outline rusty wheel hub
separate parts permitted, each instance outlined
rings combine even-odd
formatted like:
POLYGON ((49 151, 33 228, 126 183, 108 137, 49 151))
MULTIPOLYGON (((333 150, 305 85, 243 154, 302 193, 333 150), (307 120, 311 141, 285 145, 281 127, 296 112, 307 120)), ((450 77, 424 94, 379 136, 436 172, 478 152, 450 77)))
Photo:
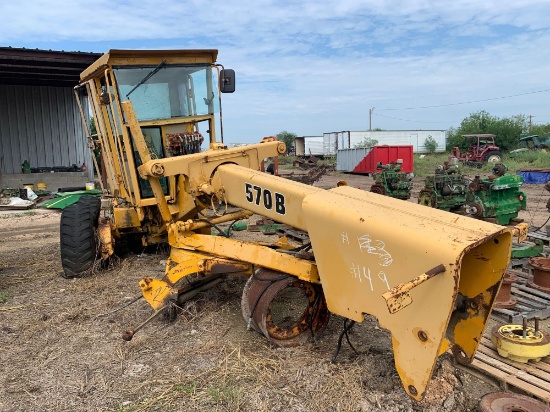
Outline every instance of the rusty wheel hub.
POLYGON ((550 292, 550 258, 539 257, 535 257, 530 259, 529 263, 533 268, 533 277, 530 279, 528 281, 529 286, 544 292, 550 292))
POLYGON ((377 183, 372 186, 371 187, 370 191, 381 195, 385 195, 386 193, 386 192, 385 188, 381 185, 377 183))
POLYGON ((479 203, 472 202, 467 204, 468 208, 469 206, 470 214, 473 216, 478 218, 483 216, 483 208, 479 203))
POLYGON ((511 288, 513 283, 518 281, 518 276, 508 272, 504 275, 501 287, 495 300, 494 307, 499 308, 514 308, 518 300, 511 296, 511 288))
POLYGON ((545 404, 535 399, 519 394, 507 392, 493 392, 495 393, 490 393, 482 397, 479 405, 481 412, 544 412, 548 410, 545 404))
POLYGON ((322 290, 320 286, 309 282, 302 281, 293 276, 267 269, 261 268, 248 280, 243 291, 241 305, 243 316, 250 327, 266 336, 271 342, 278 346, 287 347, 297 346, 306 342, 311 335, 321 331, 327 326, 330 316, 322 290))

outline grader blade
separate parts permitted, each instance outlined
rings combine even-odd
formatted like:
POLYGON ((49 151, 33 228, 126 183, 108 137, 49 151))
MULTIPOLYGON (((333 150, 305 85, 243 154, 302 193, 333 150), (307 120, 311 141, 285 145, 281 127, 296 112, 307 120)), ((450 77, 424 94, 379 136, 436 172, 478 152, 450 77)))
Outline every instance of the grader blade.
POLYGON ((437 357, 450 349, 459 362, 470 362, 473 357, 510 258, 512 234, 509 228, 345 186, 327 190, 302 185, 235 165, 226 164, 218 166, 212 185, 218 187, 227 202, 307 231, 310 238, 319 277, 329 311, 361 323, 366 313, 375 316, 383 327, 391 332, 396 367, 406 390, 411 397, 421 400, 432 374, 437 357))
POLYGON ((303 212, 310 237, 328 307, 331 312, 359 322, 368 314, 378 317, 380 325, 391 332, 396 368, 409 395, 416 399, 422 398, 432 374, 437 357, 450 348, 460 362, 468 362, 472 360, 509 260, 511 245, 511 234, 508 228, 343 186, 328 191, 307 196, 303 203, 303 212))

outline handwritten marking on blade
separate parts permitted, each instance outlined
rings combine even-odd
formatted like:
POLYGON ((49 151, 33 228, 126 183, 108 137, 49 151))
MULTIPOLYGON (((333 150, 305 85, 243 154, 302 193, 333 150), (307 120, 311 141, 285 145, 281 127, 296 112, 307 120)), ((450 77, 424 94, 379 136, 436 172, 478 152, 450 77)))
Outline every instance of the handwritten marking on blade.
POLYGON ((393 261, 392 257, 385 249, 385 243, 380 240, 372 240, 368 234, 358 237, 359 247, 362 253, 364 249, 367 253, 379 256, 379 264, 382 266, 389 266, 393 261))

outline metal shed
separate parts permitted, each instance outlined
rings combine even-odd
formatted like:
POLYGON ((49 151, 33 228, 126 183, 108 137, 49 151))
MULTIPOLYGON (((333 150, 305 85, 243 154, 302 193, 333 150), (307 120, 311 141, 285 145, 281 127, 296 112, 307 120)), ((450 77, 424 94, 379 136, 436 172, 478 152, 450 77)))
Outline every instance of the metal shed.
MULTIPOLYGON (((47 182, 49 187, 78 185, 93 178, 92 162, 73 89, 79 82, 79 74, 99 57, 100 53, 88 53, 0 47, 0 188, 19 187, 24 183, 47 182), (84 162, 88 167, 88 172, 44 173, 22 173, 22 164, 26 159, 33 168, 43 168, 47 170, 57 167, 81 166, 84 162)), ((81 99, 87 116, 87 105, 86 98, 81 99)))

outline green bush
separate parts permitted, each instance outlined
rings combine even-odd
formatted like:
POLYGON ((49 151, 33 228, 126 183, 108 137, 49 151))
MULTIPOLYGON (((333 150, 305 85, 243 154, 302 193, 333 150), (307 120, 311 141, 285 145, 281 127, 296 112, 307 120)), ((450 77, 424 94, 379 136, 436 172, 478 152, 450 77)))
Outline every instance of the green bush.
POLYGON ((437 148, 438 146, 438 144, 436 140, 430 135, 425 139, 424 145, 430 154, 433 154, 437 148))
POLYGON ((519 137, 528 132, 528 122, 526 116, 522 115, 517 115, 507 118, 500 118, 491 115, 485 111, 479 111, 462 120, 460 127, 449 129, 447 136, 447 147, 450 149, 456 146, 462 151, 466 150, 469 146, 472 140, 462 138, 462 135, 471 134, 495 134, 495 144, 503 151, 512 150, 518 147, 519 143, 519 137))
POLYGON ((354 145, 354 148, 363 148, 372 147, 378 145, 379 141, 378 140, 367 137, 365 137, 361 142, 354 145))

